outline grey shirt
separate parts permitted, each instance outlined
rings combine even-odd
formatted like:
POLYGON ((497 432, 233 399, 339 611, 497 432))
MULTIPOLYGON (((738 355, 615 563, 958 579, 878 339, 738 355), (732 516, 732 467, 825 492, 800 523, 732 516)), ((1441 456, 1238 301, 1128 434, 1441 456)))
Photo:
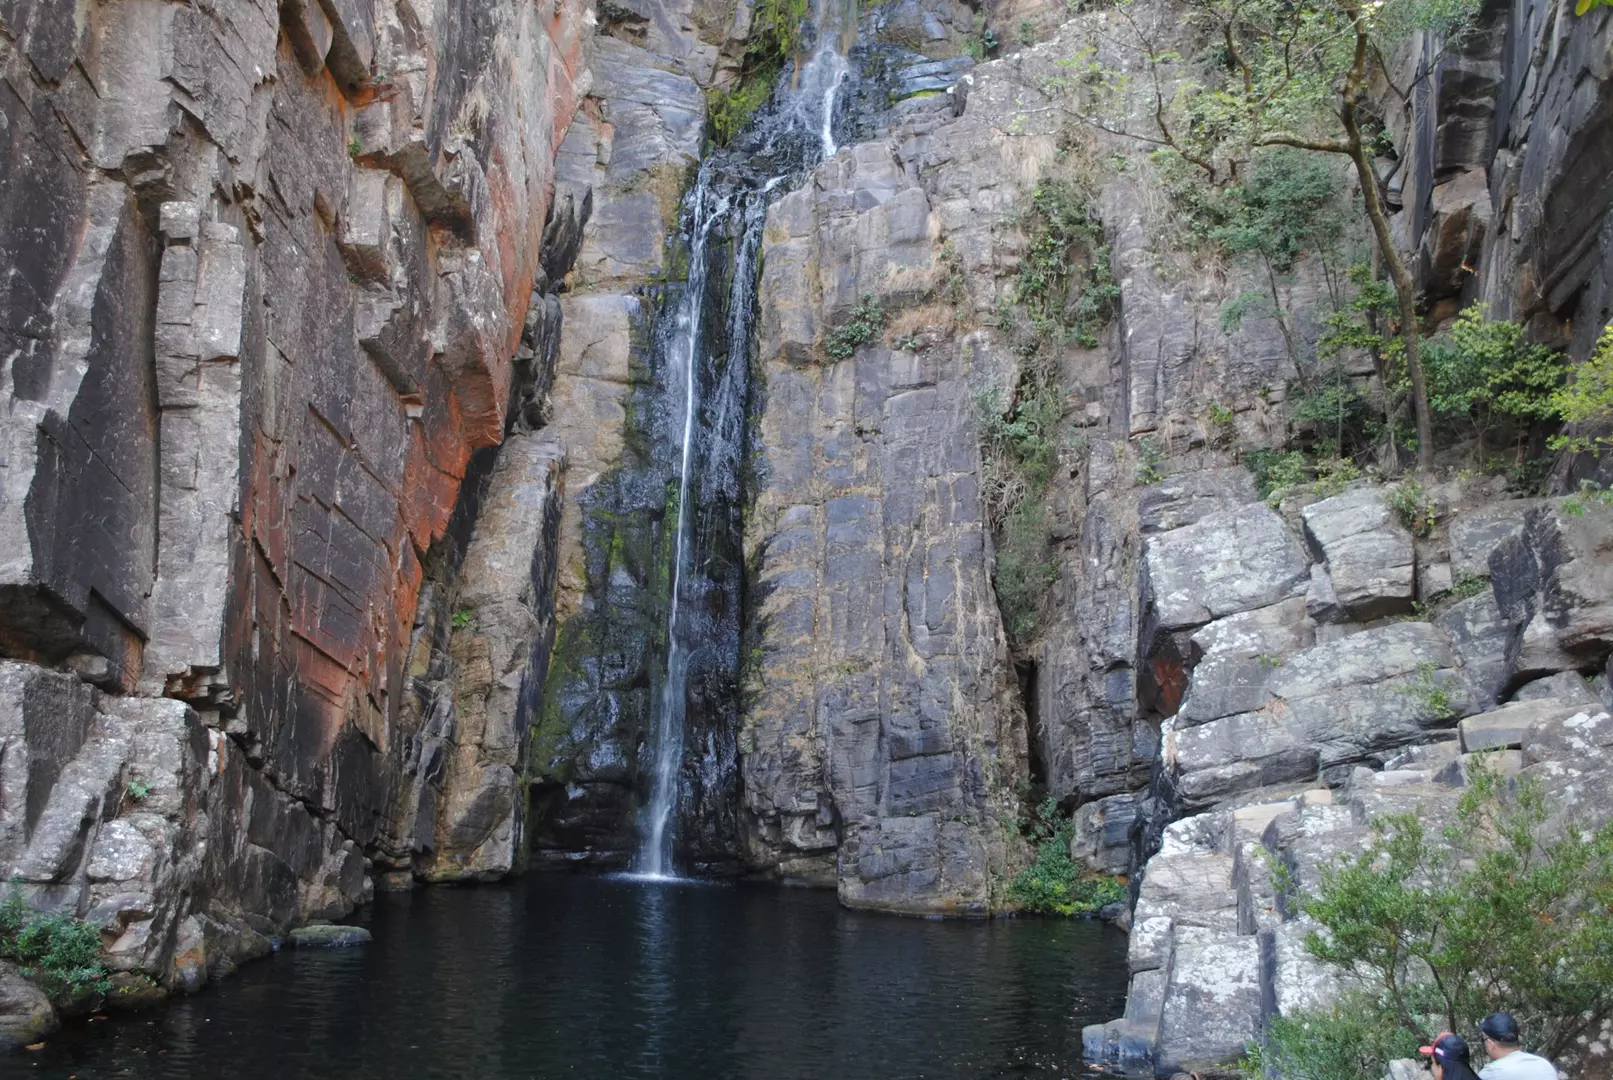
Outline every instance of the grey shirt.
POLYGON ((1519 1050, 1493 1061, 1478 1073, 1482 1080, 1558 1080, 1558 1073, 1554 1066, 1544 1058, 1519 1050))

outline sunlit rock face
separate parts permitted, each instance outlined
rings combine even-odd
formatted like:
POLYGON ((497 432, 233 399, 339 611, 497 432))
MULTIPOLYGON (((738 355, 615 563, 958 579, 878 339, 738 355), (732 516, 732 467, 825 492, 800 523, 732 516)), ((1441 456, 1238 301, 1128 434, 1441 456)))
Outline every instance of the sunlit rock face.
MULTIPOLYGON (((343 914, 368 895, 373 858, 408 869, 413 852, 459 845, 467 875, 514 862, 486 845, 516 846, 516 784, 489 781, 488 769, 516 770, 515 706, 530 647, 488 653, 491 719, 454 749, 439 816, 397 813, 418 762, 422 713, 406 701, 406 668, 425 564, 443 547, 473 452, 502 441, 526 318, 539 269, 557 149, 587 88, 594 14, 576 0, 538 5, 492 0, 433 7, 400 2, 179 5, 138 2, 109 5, 9 4, 0 13, 0 116, 7 148, 0 167, 0 651, 6 655, 5 770, 0 857, 34 900, 104 922, 116 966, 187 986, 290 923, 343 914)), ((549 582, 532 558, 550 527, 526 513, 515 575, 549 582)), ((540 509, 558 498, 558 450, 524 470, 540 509)), ((495 645, 544 639, 515 618, 495 645)), ((549 598, 525 596, 528 614, 540 622, 549 598)))

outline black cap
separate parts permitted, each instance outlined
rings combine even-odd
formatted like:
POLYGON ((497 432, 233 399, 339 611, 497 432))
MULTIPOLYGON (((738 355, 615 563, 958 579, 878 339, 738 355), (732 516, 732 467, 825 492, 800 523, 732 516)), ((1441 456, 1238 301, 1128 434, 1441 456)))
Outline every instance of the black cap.
POLYGON ((1498 1043, 1511 1045, 1521 1042, 1518 1026, 1513 1016, 1505 1012, 1496 1012, 1485 1017, 1479 1024, 1479 1029, 1485 1036, 1498 1043))

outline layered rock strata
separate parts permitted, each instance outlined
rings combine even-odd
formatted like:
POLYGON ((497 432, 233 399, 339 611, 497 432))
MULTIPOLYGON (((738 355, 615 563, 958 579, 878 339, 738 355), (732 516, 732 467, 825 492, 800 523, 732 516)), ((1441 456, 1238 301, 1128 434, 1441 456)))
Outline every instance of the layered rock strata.
POLYGON ((415 707, 407 665, 425 567, 470 536, 448 537, 474 452, 502 440, 514 383, 520 413, 542 396, 518 347, 539 267, 557 149, 588 86, 593 11, 571 0, 541 7, 491 0, 430 9, 400 1, 269 4, 9 4, 0 9, 0 265, 0 654, 5 655, 0 728, 0 865, 31 901, 100 924, 114 969, 171 988, 191 988, 300 921, 341 916, 370 896, 373 862, 431 877, 488 876, 510 868, 518 846, 523 709, 543 678, 560 452, 526 437, 491 471, 490 512, 470 546, 466 621, 444 612, 462 668, 454 725, 415 707))

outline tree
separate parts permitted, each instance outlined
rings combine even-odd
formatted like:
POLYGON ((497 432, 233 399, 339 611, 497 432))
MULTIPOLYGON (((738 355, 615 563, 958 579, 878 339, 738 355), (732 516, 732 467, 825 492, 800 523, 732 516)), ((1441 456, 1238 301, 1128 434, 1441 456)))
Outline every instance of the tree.
MULTIPOLYGON (((1432 421, 1419 344, 1413 279, 1391 236, 1389 214, 1374 165, 1379 152, 1378 123, 1368 103, 1368 87, 1376 75, 1403 99, 1384 58, 1415 29, 1448 37, 1459 31, 1478 9, 1474 0, 1188 0, 1189 15, 1206 31, 1220 54, 1211 69, 1173 81, 1168 76, 1183 60, 1177 53, 1158 48, 1125 4, 1118 9, 1140 42, 1150 80, 1152 133, 1142 133, 1099 120, 1102 129, 1160 145, 1203 171, 1211 185, 1237 180, 1240 168, 1261 148, 1282 147, 1346 158, 1352 164, 1377 247, 1395 293, 1416 425, 1418 468, 1428 469, 1432 462, 1432 421)), ((1124 87, 1125 76, 1111 76, 1110 87, 1124 87)))
POLYGON ((1579 452, 1606 447, 1613 443, 1613 437, 1601 432, 1588 436, 1582 432, 1604 428, 1613 423, 1613 324, 1603 330, 1591 356, 1585 361, 1574 366, 1570 383, 1559 389, 1552 398, 1552 408, 1566 422, 1581 433, 1554 437, 1550 444, 1553 449, 1579 452))

